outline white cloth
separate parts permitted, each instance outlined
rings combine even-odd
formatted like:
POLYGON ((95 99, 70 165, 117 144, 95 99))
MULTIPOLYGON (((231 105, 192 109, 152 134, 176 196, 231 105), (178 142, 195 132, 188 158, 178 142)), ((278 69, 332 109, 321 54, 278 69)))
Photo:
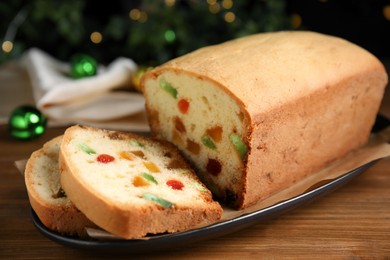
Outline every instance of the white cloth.
POLYGON ((23 61, 30 76, 34 98, 37 108, 50 119, 59 122, 77 122, 82 121, 101 122, 105 120, 111 120, 139 113, 144 110, 144 99, 142 94, 123 90, 119 87, 128 86, 132 76, 138 66, 130 59, 122 57, 116 59, 106 67, 99 65, 98 71, 96 75, 79 79, 74 79, 69 76, 70 72, 70 64, 55 59, 38 48, 33 48, 27 51, 23 61))

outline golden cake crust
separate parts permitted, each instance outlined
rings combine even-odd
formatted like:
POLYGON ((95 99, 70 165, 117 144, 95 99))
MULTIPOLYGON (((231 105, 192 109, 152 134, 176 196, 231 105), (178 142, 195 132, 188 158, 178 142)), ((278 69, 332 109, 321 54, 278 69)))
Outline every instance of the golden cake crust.
POLYGON ((340 38, 307 31, 285 31, 281 32, 257 34, 237 39, 217 45, 205 47, 170 61, 157 68, 153 73, 159 74, 160 69, 164 71, 171 69, 188 73, 192 73, 198 77, 207 78, 216 82, 240 101, 251 115, 278 107, 287 100, 293 100, 330 85, 337 84, 342 79, 349 78, 369 71, 376 73, 381 82, 386 82, 387 78, 383 64, 379 62, 377 58, 367 51, 360 47, 340 38))

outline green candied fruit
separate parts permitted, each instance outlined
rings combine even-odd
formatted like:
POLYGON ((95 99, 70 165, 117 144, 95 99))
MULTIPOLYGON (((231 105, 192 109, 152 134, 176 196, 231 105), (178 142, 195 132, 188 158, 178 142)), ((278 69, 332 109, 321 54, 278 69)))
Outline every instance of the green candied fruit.
POLYGON ((135 146, 140 147, 144 147, 144 144, 135 139, 131 138, 133 139, 130 139, 130 143, 135 146))
POLYGON ((89 154, 96 154, 96 153, 92 148, 87 145, 83 143, 78 143, 78 147, 86 153, 89 154))
POLYGON ((145 193, 142 195, 142 199, 143 198, 150 201, 154 202, 160 205, 165 208, 173 208, 174 206, 174 204, 162 198, 150 193, 145 193))
POLYGON ((205 187, 198 183, 194 181, 195 182, 192 182, 193 184, 199 191, 203 192, 207 192, 208 191, 205 187))
POLYGON ((173 84, 171 84, 164 79, 161 79, 159 82, 159 86, 165 91, 172 96, 172 97, 177 98, 177 95, 178 93, 176 88, 171 85, 173 84))
POLYGON ((203 137, 202 135, 201 141, 205 146, 211 149, 216 149, 216 146, 210 137, 211 136, 205 135, 203 137))
POLYGON ((147 180, 154 183, 154 184, 158 184, 157 180, 150 174, 145 172, 144 172, 140 174, 142 175, 141 176, 147 180))
POLYGON ((243 159, 244 159, 248 151, 248 149, 246 145, 241 138, 241 137, 234 133, 230 135, 230 140, 231 142, 234 146, 237 151, 243 159))

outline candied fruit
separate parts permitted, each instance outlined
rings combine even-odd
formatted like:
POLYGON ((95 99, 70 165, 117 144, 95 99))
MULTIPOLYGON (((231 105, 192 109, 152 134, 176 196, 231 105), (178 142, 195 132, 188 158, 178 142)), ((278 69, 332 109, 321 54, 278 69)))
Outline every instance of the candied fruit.
POLYGON ((210 137, 211 136, 205 135, 203 135, 201 139, 202 143, 207 147, 214 150, 215 148, 216 150, 216 146, 215 144, 210 137))
POLYGON ((129 160, 131 161, 135 159, 135 155, 133 153, 126 151, 123 151, 119 152, 119 157, 124 159, 129 160))
POLYGON ((175 129, 179 131, 181 133, 185 133, 186 131, 185 125, 184 124, 180 118, 178 117, 174 117, 174 123, 175 129))
POLYGON ((173 159, 168 163, 167 168, 170 169, 182 169, 187 168, 185 163, 182 161, 177 159, 173 159))
POLYGON ((172 96, 172 97, 177 98, 177 95, 178 93, 176 88, 172 86, 173 85, 165 80, 166 79, 161 79, 159 83, 160 88, 162 89, 172 96))
POLYGON ((244 159, 248 151, 248 149, 246 145, 242 139, 241 138, 241 137, 234 133, 230 135, 230 140, 233 145, 235 148, 237 152, 238 152, 242 159, 244 159))
POLYGON ((189 100, 184 99, 180 99, 178 103, 178 107, 181 113, 186 114, 188 111, 190 104, 188 101, 189 100))
POLYGON ((151 185, 149 184, 151 183, 146 180, 146 179, 142 177, 137 175, 138 176, 135 176, 132 182, 132 184, 136 187, 143 187, 151 185))
POLYGON ((155 184, 158 184, 157 180, 150 174, 148 173, 143 172, 142 174, 141 172, 141 176, 147 180, 155 184))
POLYGON ((143 151, 139 150, 135 150, 130 152, 140 158, 145 159, 145 155, 144 155, 143 151))
POLYGON ((221 126, 216 126, 211 128, 210 128, 206 130, 206 134, 212 139, 216 142, 220 142, 222 139, 222 134, 223 130, 221 126))
POLYGON ((147 162, 143 162, 144 166, 151 172, 156 173, 160 172, 160 170, 156 164, 152 162, 146 161, 147 162))
POLYGON ((116 159, 112 156, 107 154, 99 154, 101 155, 97 156, 97 158, 96 158, 98 162, 103 163, 109 163, 115 160, 116 159))
POLYGON ((142 198, 153 202, 156 203, 165 208, 170 208, 174 207, 174 204, 156 195, 149 193, 144 193, 142 196, 142 198))
POLYGON ((198 155, 200 152, 200 145, 197 143, 189 139, 187 139, 187 150, 192 153, 196 155, 198 155))
POLYGON ((178 180, 174 180, 174 179, 172 180, 168 180, 166 183, 168 186, 175 190, 182 190, 184 188, 184 184, 180 181, 178 180))
POLYGON ((222 169, 222 165, 221 164, 218 160, 214 159, 209 159, 207 164, 206 167, 207 172, 214 176, 218 176, 222 169))
POLYGON ((81 150, 88 154, 95 154, 96 152, 90 147, 84 143, 79 143, 78 146, 81 150))
POLYGON ((182 146, 183 144, 183 140, 179 132, 175 129, 173 129, 172 134, 172 141, 177 145, 182 146))

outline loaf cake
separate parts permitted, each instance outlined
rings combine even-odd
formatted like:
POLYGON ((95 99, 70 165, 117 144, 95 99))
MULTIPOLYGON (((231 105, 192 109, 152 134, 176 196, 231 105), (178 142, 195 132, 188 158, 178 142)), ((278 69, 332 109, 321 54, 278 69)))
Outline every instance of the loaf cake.
POLYGON ((40 149, 32 153, 26 164, 25 177, 25 182, 31 206, 43 224, 48 228, 63 235, 82 237, 86 236, 85 231, 85 227, 97 227, 83 213, 79 211, 66 195, 61 186, 60 181, 60 174, 58 162, 59 148, 63 136, 59 136, 48 142, 40 149))
POLYGON ((222 209, 219 203, 213 200, 212 194, 199 180, 196 175, 180 154, 176 147, 169 143, 129 133, 99 129, 90 127, 76 125, 69 128, 65 131, 59 154, 62 187, 72 201, 86 216, 100 227, 111 233, 126 239, 140 238, 150 234, 156 234, 181 231, 212 223, 219 219, 222 214, 222 209))
POLYGON ((167 62, 144 75, 141 85, 146 101, 146 108, 152 133, 159 138, 173 142, 193 165, 202 180, 215 195, 234 208, 245 208, 301 179, 365 143, 369 135, 383 95, 387 77, 384 67, 379 60, 367 51, 356 45, 340 38, 307 31, 285 31, 252 35, 217 45, 205 47, 167 62))

